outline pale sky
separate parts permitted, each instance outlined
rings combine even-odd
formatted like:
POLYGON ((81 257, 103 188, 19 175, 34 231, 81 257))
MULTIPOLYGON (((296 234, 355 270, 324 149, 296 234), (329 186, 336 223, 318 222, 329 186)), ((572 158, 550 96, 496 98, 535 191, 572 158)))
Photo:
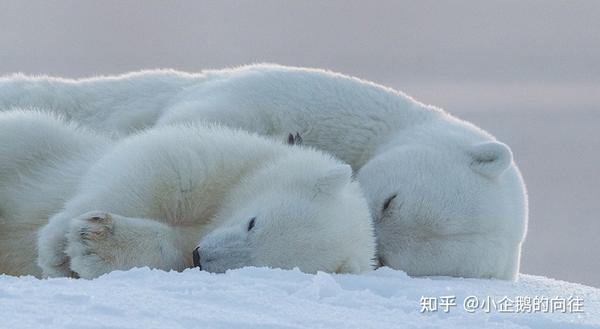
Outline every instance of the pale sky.
POLYGON ((293 65, 325 67, 378 81, 438 81, 453 82, 504 81, 597 82, 600 75, 600 2, 596 1, 386 1, 121 1, 12 1, 0 0, 0 73, 19 71, 77 76, 112 73, 151 67, 168 67, 195 71, 205 68, 266 61, 293 65))

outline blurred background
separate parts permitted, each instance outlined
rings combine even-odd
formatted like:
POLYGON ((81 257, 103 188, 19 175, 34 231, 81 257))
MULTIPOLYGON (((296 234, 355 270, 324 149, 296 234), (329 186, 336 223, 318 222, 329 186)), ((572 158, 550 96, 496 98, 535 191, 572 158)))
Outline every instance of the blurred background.
POLYGON ((401 90, 425 103, 436 105, 487 130, 511 146, 528 186, 530 201, 529 233, 524 246, 521 271, 600 287, 600 83, 600 1, 286 1, 161 1, 155 0, 133 1, 14 1, 0 0, 0 75, 16 72, 53 75, 73 78, 120 73, 137 69, 166 68, 193 71, 262 62, 325 68, 370 80, 401 90))

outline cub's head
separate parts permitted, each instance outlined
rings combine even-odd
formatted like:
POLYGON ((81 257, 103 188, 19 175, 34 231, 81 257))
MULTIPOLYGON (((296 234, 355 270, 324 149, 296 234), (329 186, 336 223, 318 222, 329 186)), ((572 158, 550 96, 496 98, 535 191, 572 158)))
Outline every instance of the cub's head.
POLYGON ((195 264, 203 270, 214 272, 223 272, 227 270, 247 266, 263 266, 290 269, 297 267, 303 272, 314 273, 318 271, 358 273, 372 268, 375 251, 375 241, 368 206, 357 183, 352 181, 350 167, 328 158, 323 159, 324 155, 314 151, 303 150, 301 156, 294 155, 275 162, 251 175, 224 202, 224 206, 214 220, 215 229, 200 241, 194 253, 195 264))
POLYGON ((381 264, 406 271, 410 275, 443 275, 469 277, 490 277, 513 280, 518 270, 521 244, 524 238, 527 220, 527 203, 524 185, 520 174, 513 161, 511 151, 506 145, 490 139, 472 142, 473 138, 448 135, 438 141, 428 141, 403 143, 374 158, 359 171, 358 178, 369 200, 377 237, 378 257, 381 264))

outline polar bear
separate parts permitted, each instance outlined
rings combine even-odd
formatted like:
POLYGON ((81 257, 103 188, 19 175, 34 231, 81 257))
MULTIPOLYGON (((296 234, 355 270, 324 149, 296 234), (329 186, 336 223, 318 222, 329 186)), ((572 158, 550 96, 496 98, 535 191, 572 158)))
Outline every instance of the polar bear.
POLYGON ((71 124, 67 124, 48 114, 31 112, 14 111, 0 113, 0 273, 16 275, 33 275, 40 276, 40 270, 36 263, 37 228, 46 223, 49 216, 61 210, 62 206, 74 194, 80 178, 93 163, 107 150, 111 143, 108 138, 71 124))
POLYGON ((213 273, 244 266, 267 266, 287 269, 296 267, 305 272, 313 273, 318 271, 356 273, 372 269, 375 256, 375 239, 368 205, 357 182, 353 181, 351 167, 329 155, 314 149, 288 145, 242 131, 213 126, 183 125, 158 128, 126 138, 114 144, 104 138, 64 123, 50 115, 33 112, 5 112, 0 114, 0 234, 10 237, 0 239, 0 272, 11 274, 34 274, 46 277, 65 276, 93 278, 113 270, 144 266, 166 270, 181 270, 195 265, 213 273), (42 273, 31 265, 36 263, 35 235, 38 227, 37 261, 42 273))
POLYGON ((16 106, 48 107, 99 130, 108 131, 118 136, 151 126, 198 121, 215 122, 277 138, 299 133, 305 144, 331 153, 353 167, 368 199, 376 230, 379 262, 416 276, 431 275, 515 279, 519 269, 521 246, 525 238, 528 218, 526 189, 509 147, 486 132, 437 108, 423 104, 402 93, 371 82, 323 70, 261 64, 229 69, 190 74, 167 70, 147 71, 116 76, 76 80, 68 80, 45 77, 10 76, 0 80, 0 104, 5 108, 16 106))

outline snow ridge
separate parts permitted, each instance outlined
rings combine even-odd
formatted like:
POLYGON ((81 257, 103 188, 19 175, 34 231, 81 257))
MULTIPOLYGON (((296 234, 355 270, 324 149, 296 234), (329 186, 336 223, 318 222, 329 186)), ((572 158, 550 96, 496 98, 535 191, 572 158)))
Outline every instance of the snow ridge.
POLYGON ((513 328, 600 328, 600 289, 531 275, 520 275, 518 282, 440 277, 426 278, 410 278, 403 272, 386 268, 360 275, 319 273, 312 275, 295 270, 284 270, 261 268, 246 268, 228 271, 224 274, 216 274, 190 269, 180 273, 139 268, 128 271, 113 272, 94 280, 78 280, 65 278, 41 280, 31 277, 13 277, 0 274, 0 328, 242 328, 513 328), (535 296, 567 298, 573 296, 582 299, 582 313, 570 312, 502 313, 492 308, 489 313, 480 308, 469 314, 462 306, 466 296, 476 296, 482 300, 489 296, 491 300, 499 301, 502 297, 535 296), (435 298, 438 302, 436 312, 422 312, 422 298, 435 298), (446 314, 440 304, 442 296, 455 296, 456 306, 450 306, 446 314))

